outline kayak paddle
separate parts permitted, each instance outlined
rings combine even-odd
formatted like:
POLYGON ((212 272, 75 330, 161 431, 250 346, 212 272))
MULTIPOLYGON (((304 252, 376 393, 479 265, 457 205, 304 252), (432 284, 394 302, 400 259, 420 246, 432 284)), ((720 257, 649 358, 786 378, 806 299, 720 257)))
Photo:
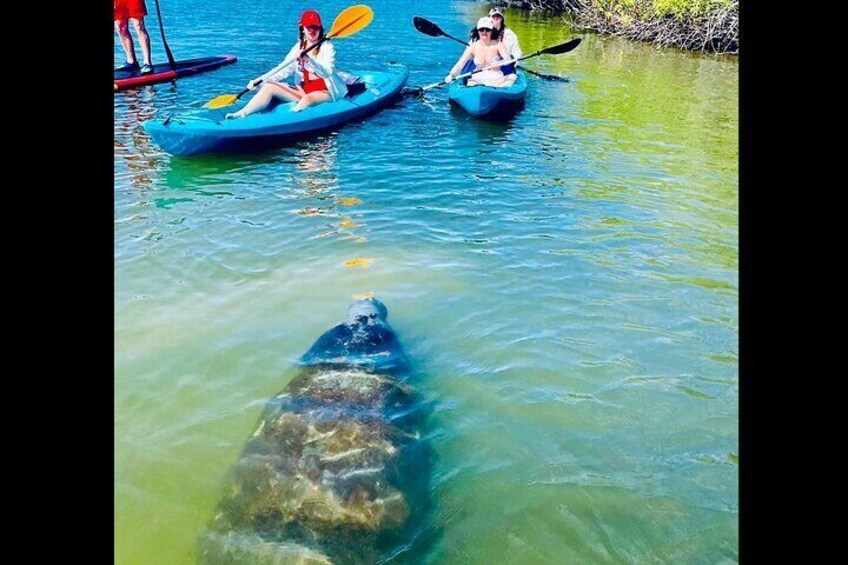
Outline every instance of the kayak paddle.
MULTIPOLYGON (((416 16, 413 19, 414 27, 420 32, 426 35, 434 37, 438 37, 442 36, 453 40, 467 46, 468 43, 445 32, 435 23, 424 18, 416 16)), ((569 82, 569 80, 565 78, 553 75, 549 75, 537 72, 525 67, 521 67, 524 71, 544 79, 552 81, 569 82)))
MULTIPOLYGON (((554 46, 541 49, 533 53, 521 57, 517 59, 499 62, 498 66, 503 66, 544 54, 559 55, 570 51, 577 47, 583 38, 575 38, 565 43, 554 46)), ((412 88, 404 91, 405 94, 419 94, 431 89, 439 87, 446 84, 445 80, 425 86, 412 88)), ((471 72, 461 74, 456 76, 454 80, 465 78, 474 74, 496 67, 485 67, 471 72)))
MULTIPOLYGON (((373 12, 370 7, 363 5, 356 5, 343 10, 336 18, 329 33, 313 45, 301 52, 300 56, 305 55, 329 39, 346 37, 354 34, 366 27, 373 19, 373 12)), ((236 95, 229 94, 221 95, 213 99, 205 105, 206 108, 213 109, 224 107, 234 103, 250 90, 244 89, 236 95)), ((278 72, 298 59, 293 59, 275 67, 272 72, 278 72)), ((259 81, 257 85, 263 82, 259 81)))

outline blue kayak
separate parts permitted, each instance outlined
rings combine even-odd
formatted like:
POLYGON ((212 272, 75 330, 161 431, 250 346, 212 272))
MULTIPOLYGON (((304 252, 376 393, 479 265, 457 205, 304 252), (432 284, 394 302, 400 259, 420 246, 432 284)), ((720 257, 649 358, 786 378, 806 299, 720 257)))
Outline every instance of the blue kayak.
POLYGON ((449 98, 451 102, 459 106, 473 116, 480 118, 490 118, 499 117, 511 114, 519 108, 523 102, 527 91, 527 80, 524 72, 518 71, 516 80, 511 86, 502 88, 483 86, 466 86, 463 80, 452 82, 449 88, 449 98))
POLYGON ((143 126, 154 142, 167 152, 174 155, 185 156, 224 151, 241 151, 276 145, 303 138, 320 131, 325 131, 376 112, 390 103, 398 94, 407 81, 409 73, 407 67, 397 66, 384 71, 352 73, 359 78, 359 85, 350 86, 348 96, 334 102, 325 102, 298 112, 291 112, 294 103, 281 103, 271 109, 239 119, 223 119, 226 113, 235 111, 247 103, 185 116, 170 116, 166 118, 147 121, 143 126))

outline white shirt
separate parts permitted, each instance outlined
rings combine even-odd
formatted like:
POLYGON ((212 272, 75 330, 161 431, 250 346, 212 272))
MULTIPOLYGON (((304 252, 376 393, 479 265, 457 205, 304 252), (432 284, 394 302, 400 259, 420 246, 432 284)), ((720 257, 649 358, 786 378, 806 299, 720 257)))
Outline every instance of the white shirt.
POLYGON ((501 39, 505 44, 512 58, 517 59, 523 56, 523 53, 519 45, 519 42, 516 34, 509 28, 505 28, 502 32, 501 39))
MULTIPOLYGON (((319 46, 317 56, 314 49, 307 54, 306 69, 324 80, 333 101, 343 98, 347 93, 347 88, 344 82, 335 70, 334 66, 335 60, 335 51, 332 43, 326 41, 319 46)), ((301 72, 296 72, 298 65, 295 61, 301 51, 299 40, 292 48, 284 60, 273 69, 258 77, 265 81, 281 82, 295 72, 295 84, 300 85, 303 81, 303 76, 301 72)))

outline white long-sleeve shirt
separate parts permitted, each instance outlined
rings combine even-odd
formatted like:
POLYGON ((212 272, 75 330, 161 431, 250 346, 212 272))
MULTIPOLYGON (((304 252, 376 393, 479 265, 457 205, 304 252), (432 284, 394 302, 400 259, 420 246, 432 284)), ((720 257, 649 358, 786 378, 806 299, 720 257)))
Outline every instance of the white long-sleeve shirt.
MULTIPOLYGON (((319 46, 317 56, 314 49, 307 54, 306 69, 324 80, 333 101, 343 98, 347 93, 347 88, 344 82, 335 70, 335 51, 332 43, 326 41, 319 46)), ((301 72, 296 72, 298 65, 295 61, 301 51, 299 40, 292 48, 281 64, 259 77, 264 81, 280 82, 295 72, 295 85, 303 84, 303 76, 301 72), (292 61, 288 65, 282 66, 286 61, 292 61)))
POLYGON ((519 45, 519 42, 516 34, 509 28, 505 28, 502 32, 501 39, 505 44, 512 58, 517 59, 523 56, 523 53, 519 45))

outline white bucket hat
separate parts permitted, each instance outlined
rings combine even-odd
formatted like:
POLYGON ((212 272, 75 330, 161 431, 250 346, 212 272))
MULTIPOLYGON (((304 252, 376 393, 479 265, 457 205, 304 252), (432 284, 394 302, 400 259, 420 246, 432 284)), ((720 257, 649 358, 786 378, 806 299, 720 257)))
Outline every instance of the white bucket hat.
POLYGON ((476 29, 485 28, 494 29, 494 22, 489 16, 484 16, 479 19, 476 26, 476 29))
POLYGON ((488 15, 490 16, 499 15, 502 17, 504 17, 502 12, 500 8, 496 7, 490 10, 488 15))

